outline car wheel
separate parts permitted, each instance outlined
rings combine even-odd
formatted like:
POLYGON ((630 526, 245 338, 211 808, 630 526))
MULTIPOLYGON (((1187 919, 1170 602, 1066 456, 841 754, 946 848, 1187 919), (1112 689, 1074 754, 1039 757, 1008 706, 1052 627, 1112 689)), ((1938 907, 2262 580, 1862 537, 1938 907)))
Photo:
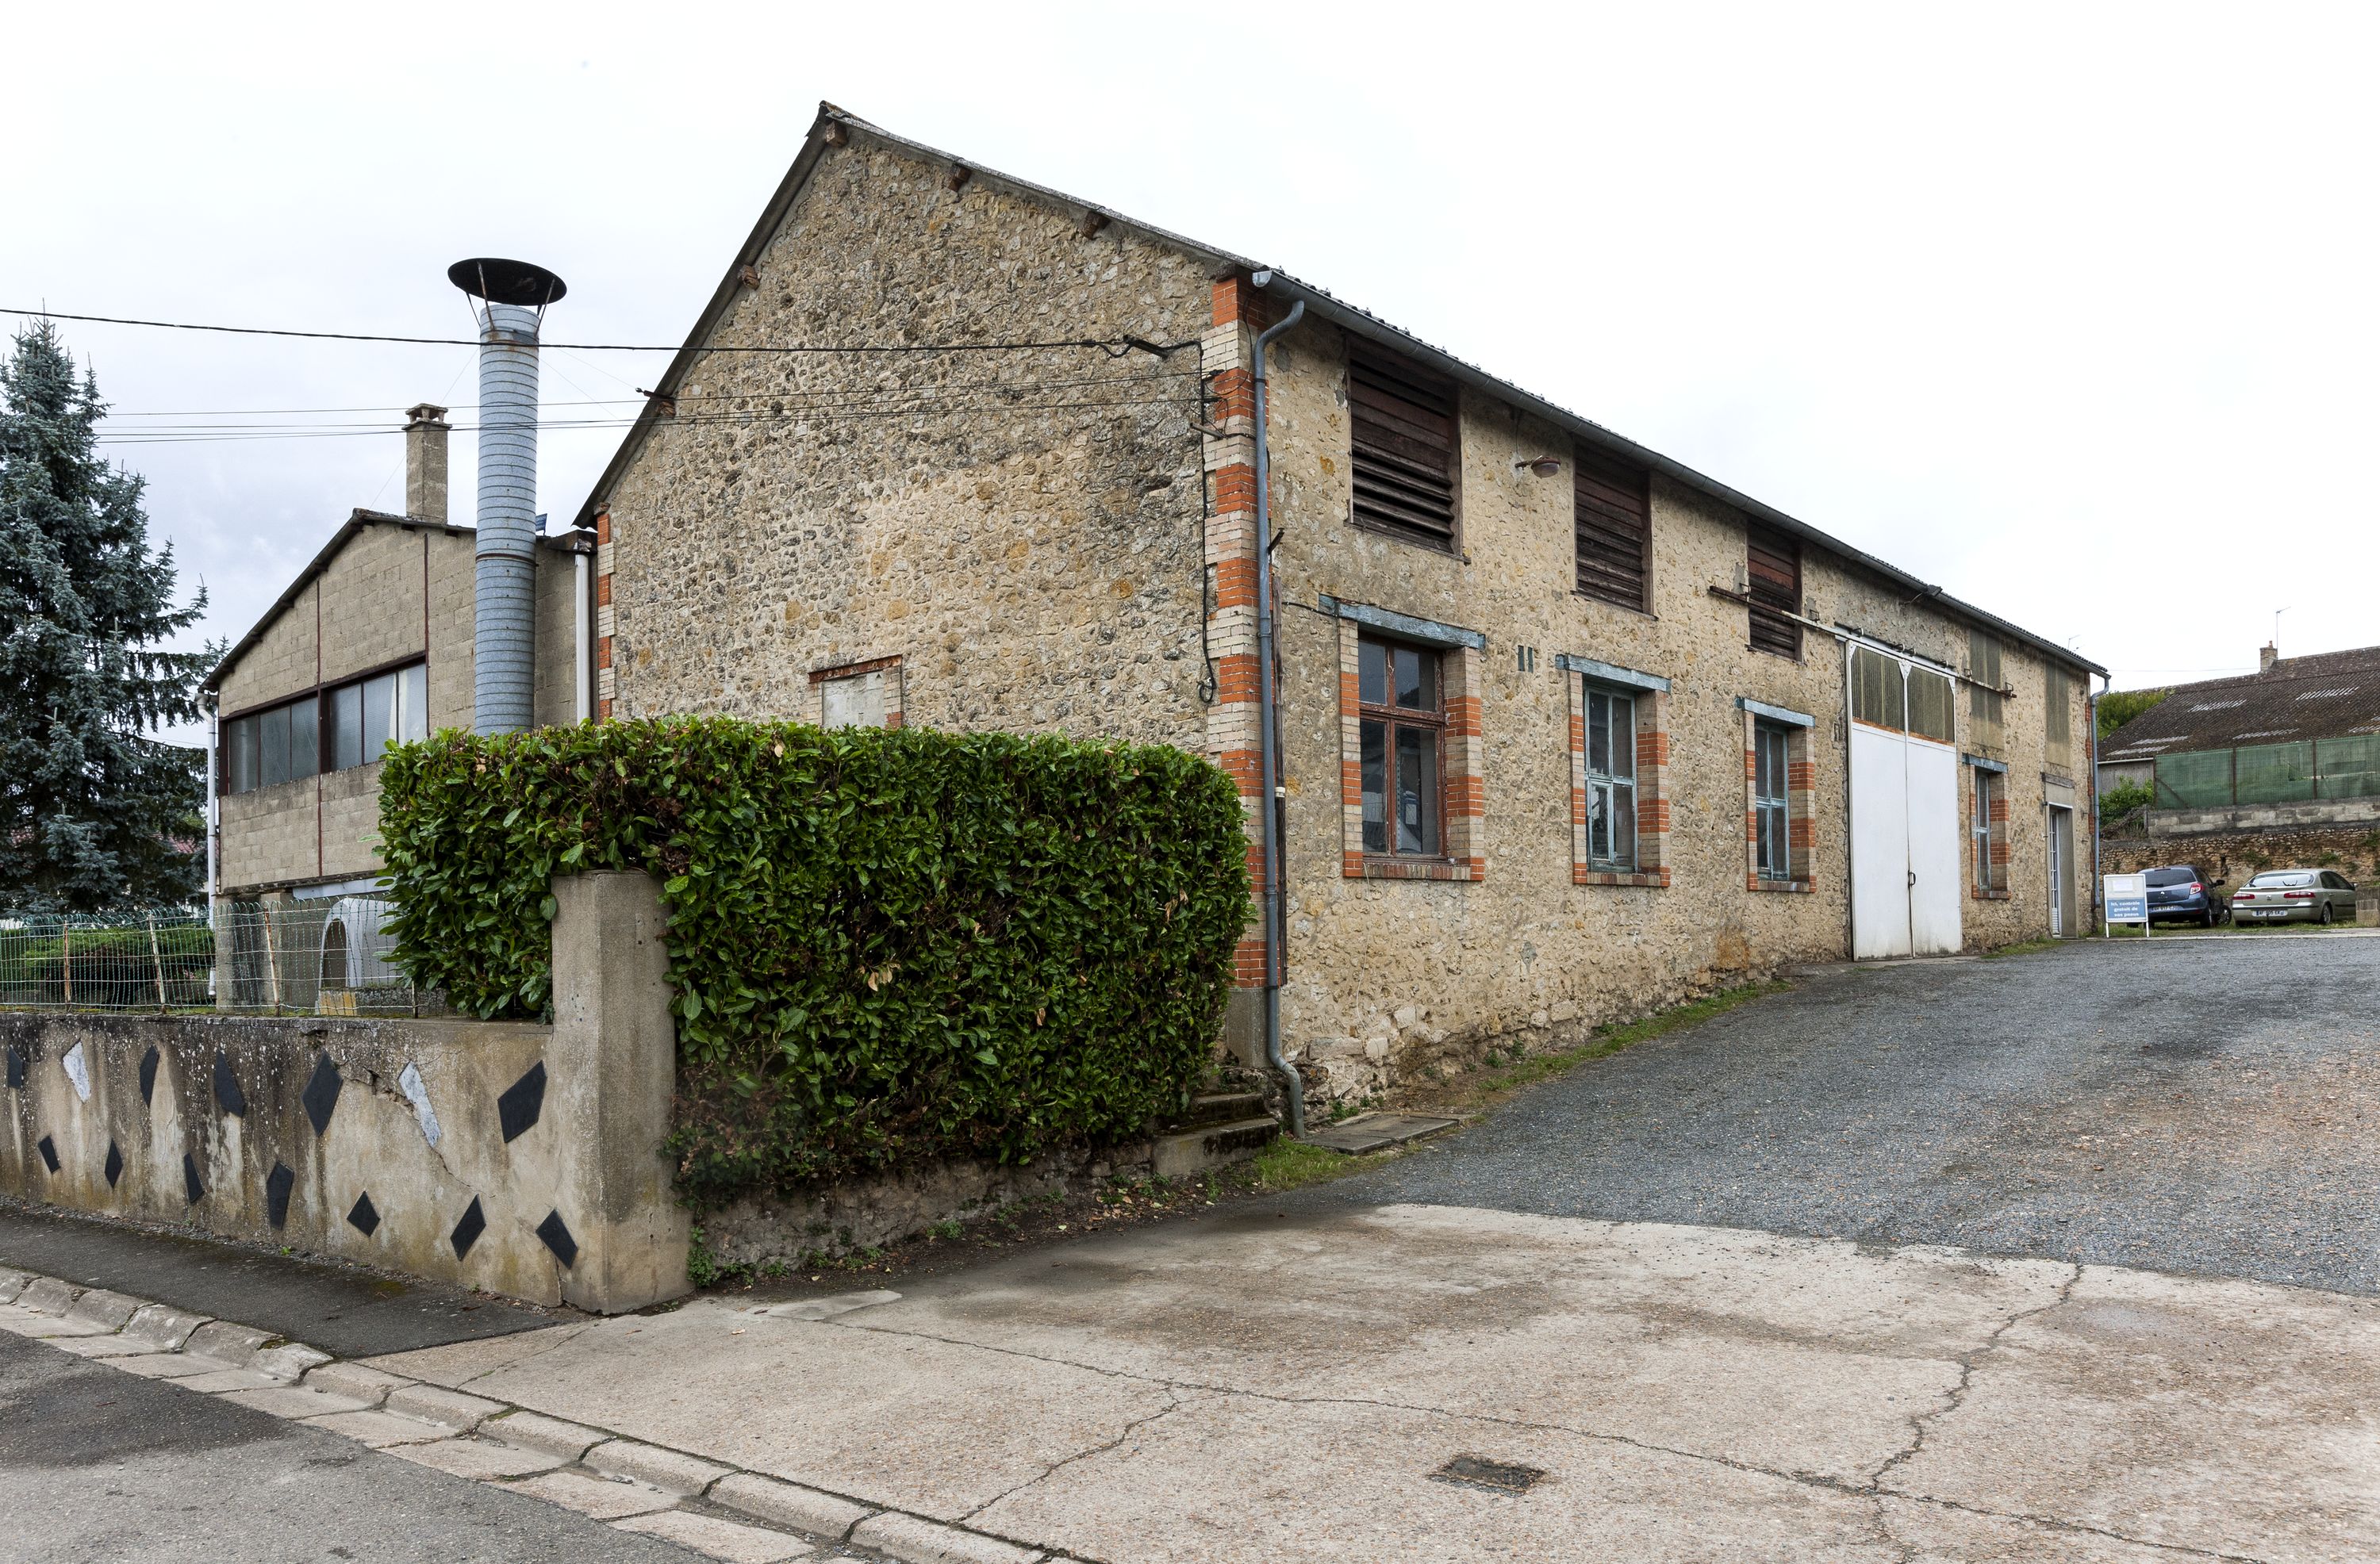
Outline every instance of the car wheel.
POLYGON ((2326 927, 2333 924, 2335 915, 2330 902, 2325 901, 2321 905, 2318 915, 2319 924, 2326 927))
POLYGON ((2210 907, 2203 913, 2201 919, 2201 927, 2212 930, 2216 925, 2216 915, 2214 909, 2210 907))

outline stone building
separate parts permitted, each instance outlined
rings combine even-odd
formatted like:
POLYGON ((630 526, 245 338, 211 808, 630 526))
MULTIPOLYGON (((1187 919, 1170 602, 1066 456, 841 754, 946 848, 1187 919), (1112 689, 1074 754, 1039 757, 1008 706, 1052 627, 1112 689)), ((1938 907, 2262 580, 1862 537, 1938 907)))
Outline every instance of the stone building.
POLYGON ((2380 876, 2380 647, 2285 658, 2266 645, 2257 673, 2180 685, 2107 738, 2099 755, 2099 784, 2104 791, 2132 783, 2151 789, 2150 802, 2113 822, 2107 846, 2109 872, 2186 863, 2223 878, 2233 887, 2265 867, 2334 867, 2360 879, 2380 876))
MULTIPOLYGON (((444 408, 416 406, 407 431, 407 515, 357 510, 202 683, 216 709, 212 892, 223 901, 320 900, 371 891, 379 885, 379 754, 385 745, 473 723, 474 530, 447 521, 444 408)), ((535 721, 558 724, 592 715, 591 537, 565 532, 539 540, 535 721)))
MULTIPOLYGON (((1963 950, 2077 929, 2089 915, 2089 661, 1276 272, 890 135, 829 106, 577 520, 597 536, 598 709, 621 718, 690 711, 1069 733, 1175 744, 1213 756, 1260 806, 1255 336, 1303 310, 1269 347, 1269 450, 1279 690, 1282 1043, 1323 1097, 1357 1098, 1439 1057, 1573 1039, 1594 1025, 1810 959, 1963 950)), ((1232 1046, 1256 1057, 1261 1004, 1234 1009, 1232 1046)), ((1254 923, 1241 970, 1252 994, 1267 966, 1254 923)))

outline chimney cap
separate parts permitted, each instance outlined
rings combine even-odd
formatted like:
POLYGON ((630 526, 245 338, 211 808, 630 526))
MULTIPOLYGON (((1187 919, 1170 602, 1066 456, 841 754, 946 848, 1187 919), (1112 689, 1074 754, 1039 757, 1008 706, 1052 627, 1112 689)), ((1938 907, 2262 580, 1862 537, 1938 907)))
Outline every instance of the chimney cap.
POLYGON ((449 280, 465 293, 495 304, 541 308, 565 297, 566 285, 554 273, 530 262, 481 256, 459 261, 448 268, 449 280))
POLYGON ((443 420, 449 408, 426 402, 415 405, 407 409, 408 427, 438 425, 443 427, 443 420))

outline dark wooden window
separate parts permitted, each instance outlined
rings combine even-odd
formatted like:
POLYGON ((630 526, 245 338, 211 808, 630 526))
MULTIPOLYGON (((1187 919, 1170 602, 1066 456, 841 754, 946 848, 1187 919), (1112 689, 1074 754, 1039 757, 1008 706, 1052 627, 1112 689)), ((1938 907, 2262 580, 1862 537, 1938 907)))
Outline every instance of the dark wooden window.
POLYGON ((1648 471, 1641 467, 1582 450, 1573 455, 1576 589, 1583 594, 1633 609, 1647 610, 1649 537, 1648 471))
POLYGON ((1750 601, 1749 644, 1755 649, 1798 660, 1801 654, 1801 627, 1791 616, 1802 611, 1799 540, 1758 527, 1747 527, 1748 591, 1750 601))
POLYGON ((1366 637, 1359 643, 1360 758, 1364 850, 1367 855, 1442 857, 1442 744, 1445 724, 1439 651, 1366 637))
POLYGON ((1453 384, 1411 363, 1359 346, 1351 351, 1349 372, 1354 522, 1408 541, 1450 552, 1455 548, 1455 459, 1456 393, 1453 384))

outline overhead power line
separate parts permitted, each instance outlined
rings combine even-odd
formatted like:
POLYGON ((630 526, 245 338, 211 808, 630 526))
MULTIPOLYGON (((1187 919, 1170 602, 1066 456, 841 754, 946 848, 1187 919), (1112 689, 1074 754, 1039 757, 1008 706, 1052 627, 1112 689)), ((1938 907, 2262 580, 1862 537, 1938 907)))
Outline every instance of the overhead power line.
MULTIPOLYGON (((1098 349, 1118 358, 1136 349, 1161 357, 1197 344, 1194 341, 1160 344, 1128 335, 1106 339, 1089 338, 1014 341, 847 345, 805 344, 705 346, 706 352, 800 355, 857 355, 1098 349)), ((30 318, 115 324, 150 328, 291 338, 431 346, 480 346, 480 340, 389 334, 251 327, 171 321, 0 307, 0 314, 30 318)), ((684 345, 544 342, 539 346, 579 352, 608 351, 677 353, 684 345)))

